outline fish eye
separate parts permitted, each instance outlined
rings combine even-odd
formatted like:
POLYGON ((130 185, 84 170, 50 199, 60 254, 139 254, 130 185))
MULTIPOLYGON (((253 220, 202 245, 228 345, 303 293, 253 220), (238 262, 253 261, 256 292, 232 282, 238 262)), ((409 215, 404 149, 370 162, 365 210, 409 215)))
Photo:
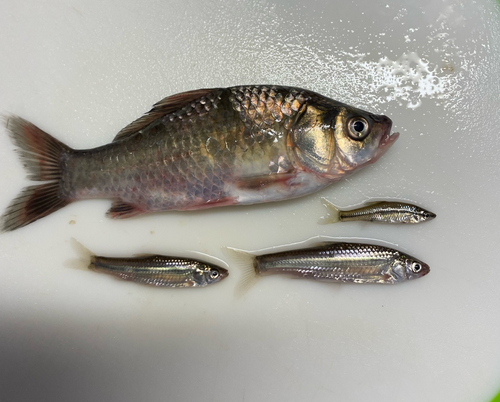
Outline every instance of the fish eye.
POLYGON ((420 263, 416 262, 413 263, 411 268, 413 272, 417 273, 421 271, 422 267, 420 263))
POLYGON ((348 125, 349 136, 355 140, 362 140, 368 135, 370 131, 370 127, 368 123, 364 118, 360 117, 356 117, 351 119, 348 125))
POLYGON ((215 279, 219 277, 219 272, 215 270, 212 270, 210 274, 210 277, 213 279, 215 279))

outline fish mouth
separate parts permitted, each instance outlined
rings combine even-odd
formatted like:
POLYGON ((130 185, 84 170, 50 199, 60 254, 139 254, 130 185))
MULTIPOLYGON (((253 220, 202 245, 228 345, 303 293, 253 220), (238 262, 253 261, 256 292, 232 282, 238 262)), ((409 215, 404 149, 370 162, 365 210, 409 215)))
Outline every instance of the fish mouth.
POLYGON ((398 139, 400 135, 399 132, 395 132, 391 134, 389 130, 388 132, 384 133, 379 143, 379 151, 382 149, 384 152, 392 146, 394 142, 398 139))
POLYGON ((383 133, 380 139, 379 143, 378 152, 385 153, 399 137, 399 132, 395 132, 391 134, 392 120, 388 117, 384 115, 380 115, 380 124, 383 128, 383 133))
POLYGON ((430 273, 430 266, 428 264, 422 263, 423 267, 421 276, 424 276, 430 273))
POLYGON ((399 137, 400 136, 399 132, 395 132, 391 134, 389 130, 383 134, 381 139, 380 140, 378 148, 376 153, 374 157, 371 162, 375 162, 382 156, 383 156, 399 137))

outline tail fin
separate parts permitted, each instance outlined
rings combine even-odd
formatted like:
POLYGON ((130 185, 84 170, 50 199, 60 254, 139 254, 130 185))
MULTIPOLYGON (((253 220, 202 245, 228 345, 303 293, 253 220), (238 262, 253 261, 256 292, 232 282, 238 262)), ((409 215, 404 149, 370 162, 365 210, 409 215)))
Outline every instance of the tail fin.
MULTIPOLYGON (((236 249, 227 247, 223 247, 222 249, 225 255, 229 257, 240 269, 242 273, 240 280, 235 289, 234 293, 236 297, 240 298, 256 283, 259 278, 254 266, 254 262, 255 256, 249 253, 236 249)), ((230 266, 232 264, 227 264, 230 266)))
POLYGON ((78 255, 79 259, 69 260, 64 263, 67 267, 85 270, 94 268, 94 259, 95 255, 89 250, 74 238, 71 238, 70 240, 72 248, 75 250, 78 255))
POLYGON ((334 205, 330 202, 324 198, 321 198, 321 200, 322 204, 326 207, 328 211, 328 215, 319 219, 318 222, 320 224, 329 224, 339 222, 340 218, 340 210, 334 205))
POLYGON ((35 181, 48 181, 48 183, 24 188, 20 194, 12 201, 0 219, 0 231, 11 231, 33 222, 63 207, 71 202, 62 195, 60 186, 62 175, 62 160, 64 155, 70 154, 73 150, 29 122, 17 116, 11 116, 5 119, 5 125, 13 143, 17 146, 20 157, 28 173, 28 179, 35 181))

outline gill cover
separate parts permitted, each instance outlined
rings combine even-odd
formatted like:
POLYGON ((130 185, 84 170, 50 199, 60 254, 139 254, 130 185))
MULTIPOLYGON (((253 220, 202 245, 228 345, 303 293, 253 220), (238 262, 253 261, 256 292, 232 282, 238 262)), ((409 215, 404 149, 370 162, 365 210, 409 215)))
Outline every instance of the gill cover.
POLYGON ((334 159, 335 148, 334 129, 330 125, 325 123, 324 117, 326 112, 313 106, 305 104, 299 112, 298 120, 293 129, 291 134, 291 138, 293 151, 301 166, 307 170, 322 173, 327 173, 330 169, 334 159))

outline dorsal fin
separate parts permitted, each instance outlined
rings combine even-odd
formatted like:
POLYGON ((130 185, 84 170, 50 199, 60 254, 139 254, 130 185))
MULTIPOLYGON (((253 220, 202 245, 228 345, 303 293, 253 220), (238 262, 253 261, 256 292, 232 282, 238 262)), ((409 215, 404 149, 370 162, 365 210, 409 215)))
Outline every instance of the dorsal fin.
POLYGON ((150 124, 157 119, 163 116, 174 112, 186 106, 193 101, 198 99, 211 93, 215 89, 198 89, 177 94, 167 97, 153 105, 153 108, 147 113, 138 119, 129 124, 120 131, 118 133, 113 140, 113 142, 129 137, 150 124))

